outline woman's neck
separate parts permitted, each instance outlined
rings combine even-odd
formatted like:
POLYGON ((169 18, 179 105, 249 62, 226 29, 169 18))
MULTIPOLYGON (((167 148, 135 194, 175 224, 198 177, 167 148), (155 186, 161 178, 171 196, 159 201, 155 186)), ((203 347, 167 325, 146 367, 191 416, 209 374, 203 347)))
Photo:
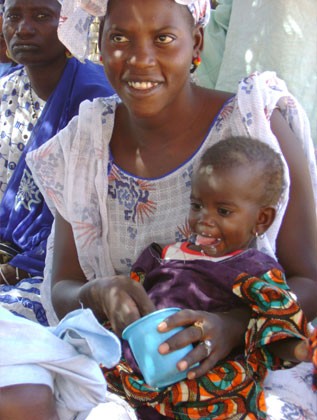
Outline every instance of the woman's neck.
POLYGON ((119 108, 116 116, 113 135, 110 146, 115 162, 123 169, 137 176, 147 178, 156 178, 162 176, 178 167, 195 153, 208 133, 211 124, 225 100, 213 103, 214 92, 196 87, 197 91, 192 101, 187 101, 179 110, 171 109, 167 112, 163 112, 158 116, 147 118, 138 118, 127 110, 123 104, 119 108))
POLYGON ((25 65, 25 69, 30 81, 32 88, 40 98, 46 101, 50 96, 56 87, 64 71, 67 61, 66 55, 65 58, 63 57, 59 60, 44 66, 30 65, 25 65))

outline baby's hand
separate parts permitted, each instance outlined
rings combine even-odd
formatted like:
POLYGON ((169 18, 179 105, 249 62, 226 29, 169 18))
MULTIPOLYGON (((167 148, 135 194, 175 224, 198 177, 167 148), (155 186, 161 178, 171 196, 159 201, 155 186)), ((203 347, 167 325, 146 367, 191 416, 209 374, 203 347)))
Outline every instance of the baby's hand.
POLYGON ((302 339, 295 347, 294 349, 294 353, 295 359, 301 362, 311 362, 311 354, 309 342, 308 340, 303 341, 302 339))
POLYGON ((314 367, 313 372, 313 382, 312 386, 314 391, 317 391, 317 328, 315 328, 312 334, 309 339, 309 350, 311 359, 314 367))
POLYGON ((314 391, 317 391, 317 328, 315 328, 312 334, 309 339, 305 341, 301 341, 300 343, 296 345, 294 352, 295 356, 299 361, 306 362, 313 362, 313 381, 312 386, 314 391))

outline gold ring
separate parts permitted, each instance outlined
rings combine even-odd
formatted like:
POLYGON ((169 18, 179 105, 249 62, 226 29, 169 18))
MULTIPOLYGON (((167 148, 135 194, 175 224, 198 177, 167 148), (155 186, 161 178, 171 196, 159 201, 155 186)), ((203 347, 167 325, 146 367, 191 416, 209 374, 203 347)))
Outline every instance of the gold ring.
POLYGON ((198 341, 202 339, 204 335, 203 322, 201 321, 197 321, 192 325, 195 327, 199 329, 201 333, 201 336, 198 341))

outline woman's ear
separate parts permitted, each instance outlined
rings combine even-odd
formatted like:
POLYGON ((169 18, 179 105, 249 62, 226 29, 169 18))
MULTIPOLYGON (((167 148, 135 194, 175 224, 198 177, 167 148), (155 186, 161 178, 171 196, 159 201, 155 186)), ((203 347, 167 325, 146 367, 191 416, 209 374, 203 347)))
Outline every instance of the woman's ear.
POLYGON ((204 44, 204 30, 202 26, 198 25, 197 24, 194 28, 193 34, 194 42, 194 56, 200 56, 201 51, 202 52, 204 44))
POLYGON ((256 234, 260 235, 264 234, 269 228, 272 224, 275 218, 276 214, 276 210, 273 206, 269 206, 267 207, 263 207, 259 209, 256 223, 254 227, 254 231, 252 232, 255 236, 256 234))

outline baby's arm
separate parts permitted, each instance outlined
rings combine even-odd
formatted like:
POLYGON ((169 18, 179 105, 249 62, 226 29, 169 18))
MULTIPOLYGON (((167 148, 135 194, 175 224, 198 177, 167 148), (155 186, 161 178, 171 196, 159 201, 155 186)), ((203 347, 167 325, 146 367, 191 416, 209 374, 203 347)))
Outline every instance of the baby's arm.
POLYGON ((317 391, 317 328, 315 328, 311 335, 309 339, 289 339, 278 342, 268 345, 269 350, 277 357, 281 359, 296 362, 313 362, 313 367, 312 376, 313 374, 312 386, 314 391, 317 391))
POLYGON ((296 363, 301 362, 311 362, 312 358, 311 349, 309 339, 302 339, 295 338, 291 339, 287 339, 276 342, 268 345, 268 349, 277 357, 284 360, 296 363))
POLYGON ((284 274, 279 269, 271 269, 260 277, 256 277, 243 273, 237 277, 234 284, 233 291, 239 297, 251 308, 252 313, 251 318, 245 338, 245 353, 248 363, 257 367, 261 365, 273 370, 290 367, 301 361, 311 360, 311 355, 309 358, 308 342, 309 330, 308 332, 307 321, 300 307, 290 292, 289 288, 286 283, 284 274))

